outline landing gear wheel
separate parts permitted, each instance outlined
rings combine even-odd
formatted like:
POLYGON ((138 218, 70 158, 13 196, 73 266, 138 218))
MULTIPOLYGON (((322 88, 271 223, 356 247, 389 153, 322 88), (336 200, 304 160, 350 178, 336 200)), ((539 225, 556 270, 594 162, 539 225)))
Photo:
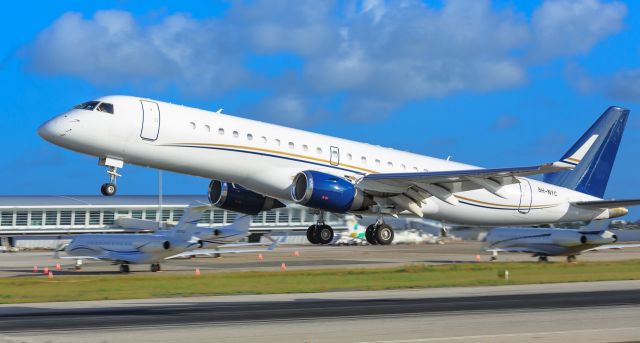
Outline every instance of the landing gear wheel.
POLYGON ((575 263, 577 261, 577 257, 574 255, 571 255, 567 256, 567 262, 570 263, 575 263))
POLYGON ((321 244, 328 244, 333 240, 334 236, 334 232, 332 228, 328 225, 317 225, 316 228, 316 237, 318 238, 318 242, 321 244))
POLYGON ((106 183, 101 186, 101 193, 105 196, 112 196, 116 194, 116 185, 112 183, 106 183))
POLYGON ((159 263, 153 263, 155 264, 151 264, 150 269, 151 272, 157 272, 161 270, 161 267, 159 263))
POLYGON ((320 243, 318 235, 317 236, 316 231, 317 225, 312 225, 307 229, 307 233, 306 233, 308 241, 313 244, 318 244, 320 243))
POLYGON ((365 237, 367 242, 372 245, 377 245, 378 243, 375 237, 376 226, 372 224, 367 227, 365 231, 365 237))
POLYGON ((548 257, 546 256, 539 256, 538 261, 540 263, 547 263, 548 261, 548 257))
POLYGON ((129 265, 123 264, 121 264, 119 268, 120 273, 129 273, 130 271, 129 265))
POLYGON ((381 245, 390 245, 392 242, 394 238, 394 231, 392 227, 386 224, 382 224, 378 225, 375 231, 375 238, 377 242, 381 245))

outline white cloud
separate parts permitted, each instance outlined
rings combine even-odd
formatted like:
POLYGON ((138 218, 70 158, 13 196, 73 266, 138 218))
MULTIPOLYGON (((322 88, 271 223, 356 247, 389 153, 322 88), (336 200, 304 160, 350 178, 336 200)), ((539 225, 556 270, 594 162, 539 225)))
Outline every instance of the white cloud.
POLYGON ((537 54, 537 60, 586 52, 599 41, 620 29, 627 7, 618 3, 605 3, 595 0, 565 1, 545 1, 535 10, 530 23, 526 15, 494 7, 489 0, 447 0, 437 9, 419 1, 352 0, 346 3, 327 1, 256 0, 249 2, 234 2, 226 13, 217 18, 195 19, 183 14, 169 15, 152 24, 144 23, 124 11, 98 11, 89 19, 77 13, 67 13, 46 28, 27 49, 28 69, 44 74, 73 76, 98 85, 135 85, 143 93, 147 88, 167 87, 176 88, 190 96, 208 97, 238 90, 258 91, 273 95, 263 101, 272 116, 279 116, 283 121, 304 122, 302 118, 321 113, 341 102, 338 112, 351 114, 351 119, 370 118, 370 113, 389 114, 407 102, 463 92, 486 92, 519 86, 527 81, 528 55, 537 54), (259 70, 254 70, 245 63, 250 57, 282 54, 293 54, 302 61, 301 66, 286 68, 279 75, 267 76, 259 70))
POLYGON ((566 56, 585 53, 589 51, 602 39, 621 30, 622 26, 622 20, 628 11, 624 4, 617 2, 607 3, 597 0, 548 0, 535 10, 532 22, 536 40, 536 56, 546 58, 556 56, 566 56))

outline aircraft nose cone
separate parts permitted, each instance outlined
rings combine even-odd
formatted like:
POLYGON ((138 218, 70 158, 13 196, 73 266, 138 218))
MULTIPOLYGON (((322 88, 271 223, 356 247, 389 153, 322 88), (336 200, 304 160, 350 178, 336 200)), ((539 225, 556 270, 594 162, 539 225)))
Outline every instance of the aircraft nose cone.
POLYGON ((39 127, 37 131, 38 135, 44 139, 50 142, 54 142, 58 138, 65 134, 65 129, 62 124, 60 118, 56 117, 46 122, 39 127))

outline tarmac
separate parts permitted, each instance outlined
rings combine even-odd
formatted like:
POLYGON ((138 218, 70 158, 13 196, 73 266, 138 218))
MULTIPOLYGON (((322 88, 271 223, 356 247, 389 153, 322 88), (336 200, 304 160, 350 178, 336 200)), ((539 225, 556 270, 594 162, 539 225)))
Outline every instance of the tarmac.
MULTIPOLYGON (((414 263, 423 264, 450 264, 470 262, 476 262, 478 257, 484 262, 488 262, 491 256, 488 252, 481 251, 481 242, 454 241, 440 245, 435 244, 376 246, 320 246, 302 245, 296 246, 284 245, 269 253, 262 253, 263 260, 258 260, 258 253, 242 254, 226 254, 219 258, 174 259, 161 262, 163 272, 178 273, 192 273, 198 267, 202 272, 213 271, 279 270, 282 262, 286 263, 288 269, 349 268, 392 267, 414 263)), ((84 260, 81 272, 74 270, 75 260, 65 259, 55 259, 51 251, 44 252, 0 253, 0 277, 16 277, 33 275, 33 267, 37 266, 40 271, 45 267, 52 269, 57 263, 61 264, 62 271, 53 271, 55 275, 100 274, 118 274, 118 267, 107 262, 84 260)), ((603 261, 640 259, 640 248, 629 248, 629 249, 589 252, 579 256, 578 261, 603 261)), ((498 261, 536 261, 537 259, 525 254, 505 253, 498 256, 498 261)), ((149 272, 149 265, 130 265, 132 273, 149 272)), ((551 257, 549 261, 564 262, 565 257, 551 257)))

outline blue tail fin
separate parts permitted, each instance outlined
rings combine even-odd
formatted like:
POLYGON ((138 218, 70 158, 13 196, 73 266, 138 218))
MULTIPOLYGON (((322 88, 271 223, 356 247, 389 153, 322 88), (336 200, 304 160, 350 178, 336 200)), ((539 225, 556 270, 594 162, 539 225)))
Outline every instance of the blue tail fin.
POLYGON ((574 169, 545 175, 543 180, 548 183, 571 189, 601 198, 603 197, 629 114, 629 110, 613 106, 608 108, 590 128, 571 148, 560 161, 575 165, 574 169))

